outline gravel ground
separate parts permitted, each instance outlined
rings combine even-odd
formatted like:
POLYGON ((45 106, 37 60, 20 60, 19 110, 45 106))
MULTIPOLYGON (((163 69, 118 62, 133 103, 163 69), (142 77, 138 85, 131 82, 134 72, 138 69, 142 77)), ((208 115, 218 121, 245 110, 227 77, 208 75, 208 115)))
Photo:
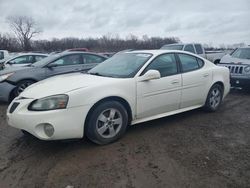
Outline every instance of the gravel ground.
POLYGON ((0 104, 0 187, 6 188, 11 187, 113 187, 204 187, 220 188, 227 187, 250 187, 250 94, 235 90, 230 93, 217 113, 206 113, 201 110, 197 110, 132 126, 124 137, 117 142, 106 146, 97 146, 86 140, 44 142, 31 137, 26 137, 18 130, 7 126, 5 118, 6 104, 0 104))

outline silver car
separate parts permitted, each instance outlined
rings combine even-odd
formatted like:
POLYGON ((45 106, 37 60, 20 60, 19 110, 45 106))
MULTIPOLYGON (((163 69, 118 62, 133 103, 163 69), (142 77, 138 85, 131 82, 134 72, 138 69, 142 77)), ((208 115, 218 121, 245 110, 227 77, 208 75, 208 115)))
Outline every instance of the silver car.
POLYGON ((35 63, 28 66, 18 67, 6 68, 0 71, 0 101, 6 101, 4 102, 10 101, 19 95, 25 88, 34 83, 47 78, 53 76, 61 74, 76 72, 85 72, 89 70, 97 65, 107 59, 106 57, 96 54, 88 52, 65 52, 58 54, 49 56, 35 63))

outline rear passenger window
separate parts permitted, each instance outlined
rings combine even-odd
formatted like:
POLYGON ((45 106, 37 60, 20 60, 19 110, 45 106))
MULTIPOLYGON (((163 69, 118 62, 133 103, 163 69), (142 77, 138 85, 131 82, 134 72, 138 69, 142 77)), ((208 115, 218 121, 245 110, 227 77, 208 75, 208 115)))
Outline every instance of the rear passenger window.
POLYGON ((204 62, 200 59, 190 55, 184 54, 178 54, 180 61, 182 69, 183 72, 187 72, 198 69, 203 66, 204 62))
POLYGON ((194 48, 192 44, 189 44, 185 46, 184 51, 189 51, 187 52, 195 53, 195 52, 194 48))
POLYGON ((199 66, 200 67, 202 67, 204 65, 204 61, 198 58, 197 59, 199 66))

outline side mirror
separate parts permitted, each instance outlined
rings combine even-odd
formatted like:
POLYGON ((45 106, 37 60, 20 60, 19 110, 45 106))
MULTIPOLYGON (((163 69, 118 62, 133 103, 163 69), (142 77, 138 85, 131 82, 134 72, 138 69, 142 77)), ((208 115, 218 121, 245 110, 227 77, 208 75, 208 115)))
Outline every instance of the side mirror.
POLYGON ((156 79, 160 79, 161 77, 160 72, 156 70, 148 70, 145 74, 140 77, 139 76, 139 81, 144 82, 142 81, 147 81, 156 79))
POLYGON ((5 63, 11 65, 16 64, 14 62, 10 61, 5 63))
POLYGON ((56 65, 58 64, 51 63, 46 66, 46 67, 51 69, 58 66, 56 65))

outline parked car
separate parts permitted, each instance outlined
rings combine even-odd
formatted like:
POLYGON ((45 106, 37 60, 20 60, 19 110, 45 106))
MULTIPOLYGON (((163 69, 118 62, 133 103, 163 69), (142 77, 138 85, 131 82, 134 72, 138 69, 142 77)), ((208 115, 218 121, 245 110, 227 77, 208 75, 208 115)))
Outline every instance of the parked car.
POLYGON ((227 53, 220 51, 205 51, 204 47, 201 44, 197 43, 185 43, 187 44, 182 43, 179 43, 175 44, 170 44, 162 46, 161 50, 162 49, 171 50, 181 50, 190 52, 198 55, 202 57, 207 59, 215 64, 217 64, 221 61, 219 60, 227 53))
POLYGON ((217 65, 221 66, 228 67, 230 71, 231 77, 231 85, 237 87, 241 87, 245 88, 250 89, 250 47, 242 47, 235 50, 230 54, 229 55, 225 55, 221 60, 221 62, 217 65))
POLYGON ((34 53, 26 53, 24 54, 18 55, 14 57, 10 58, 3 62, 0 68, 0 70, 8 67, 25 66, 29 65, 41 60, 46 57, 48 57, 48 54, 34 53))
POLYGON ((53 77, 42 81, 29 87, 15 99, 10 105, 7 111, 8 121, 9 125, 28 132, 40 139, 45 140, 50 140, 80 138, 86 135, 89 139, 98 144, 108 144, 120 138, 125 132, 128 125, 135 124, 175 114, 202 107, 209 111, 216 111, 224 98, 228 93, 230 88, 229 77, 229 70, 224 67, 220 67, 201 57, 184 51, 150 50, 143 51, 134 51, 117 54, 89 71, 88 74, 77 73, 53 77))
POLYGON ((7 68, 1 71, 0 72, 0 101, 11 101, 15 97, 19 95, 25 88, 34 83, 49 77, 57 75, 62 74, 73 72, 87 71, 88 70, 107 59, 106 57, 91 53, 81 52, 66 52, 64 53, 56 54, 43 59, 29 66, 23 67, 7 68))

